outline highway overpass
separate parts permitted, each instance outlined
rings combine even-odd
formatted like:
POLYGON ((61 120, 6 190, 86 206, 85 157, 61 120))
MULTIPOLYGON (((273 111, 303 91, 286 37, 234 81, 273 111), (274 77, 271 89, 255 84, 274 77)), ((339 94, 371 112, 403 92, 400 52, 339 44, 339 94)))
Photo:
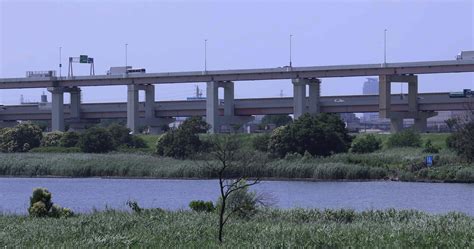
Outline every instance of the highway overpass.
POLYGON ((249 120, 248 115, 272 113, 293 113, 296 119, 304 113, 315 114, 321 112, 359 112, 378 111, 381 118, 390 118, 393 132, 402 129, 403 119, 410 118, 415 119, 415 127, 422 132, 426 126, 426 119, 434 114, 428 111, 457 108, 455 103, 442 102, 446 96, 433 97, 435 101, 428 103, 423 103, 425 97, 428 101, 429 96, 418 96, 418 74, 474 72, 474 60, 451 60, 447 61, 435 61, 329 66, 299 67, 287 67, 256 69, 203 71, 164 73, 149 73, 114 75, 32 78, 18 78, 0 79, 0 89, 37 88, 47 88, 52 94, 52 111, 35 113, 22 107, 6 107, 0 120, 6 120, 23 115, 22 113, 31 114, 30 118, 50 115, 53 130, 64 130, 64 117, 79 120, 95 117, 122 116, 126 114, 128 127, 135 133, 140 125, 155 127, 171 120, 162 117, 195 115, 193 114, 205 115, 207 121, 211 126, 211 132, 218 132, 222 125, 245 123, 249 120), (356 96, 339 98, 350 98, 345 102, 331 102, 320 96, 321 79, 332 77, 354 77, 357 76, 379 76, 379 97, 356 96), (291 79, 294 91, 293 98, 244 100, 234 100, 234 82, 242 81, 273 80, 276 79, 291 79), (174 83, 207 82, 207 98, 205 102, 188 103, 184 102, 155 102, 155 91, 154 84, 174 83), (105 104, 81 104, 80 87, 87 86, 108 86, 110 85, 127 85, 127 103, 105 104), (390 87, 393 82, 408 83, 407 104, 399 104, 396 98, 391 97, 390 87), (218 96, 218 88, 224 88, 224 106, 220 108, 218 96), (70 92, 71 103, 68 107, 63 105, 64 92, 70 92), (139 103, 138 95, 139 90, 145 91, 145 103, 139 103), (309 93, 305 93, 308 85, 309 93))

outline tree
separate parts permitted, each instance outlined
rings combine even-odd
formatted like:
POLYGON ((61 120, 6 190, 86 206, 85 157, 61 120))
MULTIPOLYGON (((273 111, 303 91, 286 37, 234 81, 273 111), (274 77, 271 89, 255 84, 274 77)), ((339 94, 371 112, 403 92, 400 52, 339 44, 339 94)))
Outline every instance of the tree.
POLYGON ((116 148, 112 136, 108 130, 100 127, 94 127, 86 130, 81 136, 79 140, 79 146, 83 152, 90 153, 103 153, 111 151, 116 148))
POLYGON ((448 146, 452 149, 457 152, 458 155, 464 159, 469 162, 474 162, 474 122, 472 121, 460 127, 459 126, 458 130, 449 137, 447 139, 448 146))
POLYGON ((335 153, 346 152, 350 146, 352 139, 340 118, 331 114, 322 113, 316 116, 306 114, 300 117, 291 124, 277 128, 273 132, 270 139, 269 147, 269 151, 273 154, 282 158, 289 153, 297 153, 302 155, 307 151, 312 155, 327 156, 335 153))
POLYGON ((26 152, 33 148, 40 146, 41 141, 42 137, 42 131, 39 126, 29 123, 22 123, 10 128, 6 128, 0 129, 0 151, 5 152, 26 152))
POLYGON ((283 126, 291 123, 294 120, 288 115, 265 115, 262 119, 261 124, 264 125, 273 124, 277 127, 283 126))
MULTIPOLYGON (((231 216, 240 211, 244 210, 244 206, 238 206, 236 201, 232 201, 232 207, 228 209, 229 200, 236 199, 249 199, 247 198, 239 198, 240 195, 233 195, 249 188, 248 187, 258 184, 260 181, 258 177, 252 180, 248 179, 249 175, 245 175, 245 173, 236 174, 236 168, 251 167, 259 165, 266 164, 266 158, 261 155, 242 150, 240 140, 233 135, 214 135, 209 139, 213 149, 210 153, 211 160, 205 162, 207 167, 218 177, 220 197, 218 203, 219 226, 218 239, 221 243, 223 240, 223 228, 231 216)), ((249 203, 248 201, 242 204, 249 203)))
POLYGON ((388 138, 388 139, 387 143, 388 147, 421 147, 422 143, 421 135, 412 129, 407 129, 393 134, 388 138))
POLYGON ((351 152, 356 153, 370 153, 378 150, 381 149, 382 141, 374 135, 373 134, 369 134, 369 135, 357 137, 352 144, 351 148, 351 152))

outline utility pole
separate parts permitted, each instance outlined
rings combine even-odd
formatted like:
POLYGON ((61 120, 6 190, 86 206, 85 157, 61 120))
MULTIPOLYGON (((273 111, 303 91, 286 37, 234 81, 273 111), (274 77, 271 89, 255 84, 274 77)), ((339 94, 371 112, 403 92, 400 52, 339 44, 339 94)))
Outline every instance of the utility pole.
POLYGON ((289 50, 289 65, 291 69, 292 66, 292 36, 294 35, 290 34, 289 39, 289 45, 290 43, 289 50))
POLYGON ((384 29, 384 67, 386 64, 386 39, 387 29, 384 29))
POLYGON ((128 64, 128 60, 127 62, 128 58, 128 43, 126 43, 125 46, 125 68, 127 68, 128 64))
POLYGON ((59 50, 59 75, 60 79, 62 75, 62 69, 61 56, 61 52, 62 48, 60 45, 59 50))
POLYGON ((205 39, 204 42, 204 71, 207 72, 207 39, 205 39))

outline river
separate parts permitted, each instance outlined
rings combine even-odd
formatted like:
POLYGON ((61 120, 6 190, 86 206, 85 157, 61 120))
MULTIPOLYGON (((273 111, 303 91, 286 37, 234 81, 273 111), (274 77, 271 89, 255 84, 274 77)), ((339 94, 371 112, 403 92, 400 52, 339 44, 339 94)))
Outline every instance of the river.
MULTIPOLYGON (((190 200, 208 200, 215 201, 219 193, 217 180, 175 180, 153 179, 112 179, 90 178, 0 178, 0 213, 13 214, 25 214, 33 188, 42 187, 49 189, 53 196, 53 202, 72 209, 76 212, 86 213, 95 210, 103 210, 107 208, 127 210, 126 202, 130 200, 137 201, 140 206, 147 208, 157 207, 170 210, 187 209, 190 200)), ((474 216, 474 184, 420 183, 396 182, 388 181, 366 182, 320 182, 298 181, 264 181, 251 188, 264 196, 277 208, 349 208, 357 210, 396 208, 394 209, 414 209, 436 214, 454 211, 462 212, 474 216)))

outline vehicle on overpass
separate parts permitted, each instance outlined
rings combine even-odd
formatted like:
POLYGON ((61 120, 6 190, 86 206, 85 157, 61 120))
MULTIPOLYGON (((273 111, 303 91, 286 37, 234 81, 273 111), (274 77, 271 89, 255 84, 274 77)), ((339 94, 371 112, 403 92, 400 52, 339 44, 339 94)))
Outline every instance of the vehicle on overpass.
POLYGON ((449 97, 452 98, 468 98, 472 97, 473 94, 471 89, 465 89, 461 92, 453 92, 449 93, 449 97))
POLYGON ((474 60, 474 51, 461 51, 456 57, 457 60, 474 60))
POLYGON ((124 66, 120 67, 111 67, 110 70, 107 71, 107 75, 118 75, 129 74, 146 73, 146 69, 144 68, 132 68, 132 66, 124 66))
POLYGON ((52 77, 56 76, 56 71, 52 70, 47 70, 49 71, 27 71, 26 73, 26 77, 29 78, 43 78, 52 77))

